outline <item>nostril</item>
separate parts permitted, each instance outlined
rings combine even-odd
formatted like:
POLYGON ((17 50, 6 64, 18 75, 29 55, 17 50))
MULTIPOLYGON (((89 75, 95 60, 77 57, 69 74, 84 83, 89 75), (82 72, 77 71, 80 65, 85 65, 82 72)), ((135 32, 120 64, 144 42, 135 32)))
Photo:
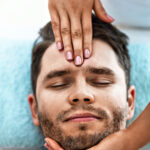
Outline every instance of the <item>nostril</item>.
POLYGON ((85 102, 89 102, 91 100, 88 98, 84 98, 84 100, 85 102))
POLYGON ((76 99, 73 99, 73 102, 78 102, 80 100, 76 99))

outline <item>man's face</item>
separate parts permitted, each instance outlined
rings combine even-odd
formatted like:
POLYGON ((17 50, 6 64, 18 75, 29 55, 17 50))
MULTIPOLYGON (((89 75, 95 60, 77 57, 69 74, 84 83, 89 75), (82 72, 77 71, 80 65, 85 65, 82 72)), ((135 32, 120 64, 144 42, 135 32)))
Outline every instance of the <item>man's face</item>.
POLYGON ((41 63, 41 70, 37 80, 36 95, 38 106, 38 111, 37 111, 39 122, 45 137, 49 137, 55 140, 65 149, 85 149, 90 147, 98 143, 104 138, 110 134, 121 129, 125 128, 127 119, 131 118, 131 114, 129 118, 129 108, 131 104, 127 101, 127 89, 125 79, 125 74, 123 70, 119 64, 117 57, 112 48, 107 44, 99 40, 93 40, 93 52, 92 57, 84 61, 84 64, 80 67, 76 67, 73 62, 69 62, 65 60, 63 52, 58 52, 55 44, 52 44, 46 51, 43 56, 41 63))

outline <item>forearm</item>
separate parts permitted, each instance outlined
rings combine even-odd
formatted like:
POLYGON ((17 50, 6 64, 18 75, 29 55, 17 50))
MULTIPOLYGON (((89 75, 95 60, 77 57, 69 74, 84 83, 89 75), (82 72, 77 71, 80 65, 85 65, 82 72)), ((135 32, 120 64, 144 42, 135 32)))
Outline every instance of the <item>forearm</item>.
POLYGON ((148 143, 150 142, 150 102, 147 106, 137 119, 129 126, 127 130, 130 144, 133 149, 138 149, 142 147, 148 143))

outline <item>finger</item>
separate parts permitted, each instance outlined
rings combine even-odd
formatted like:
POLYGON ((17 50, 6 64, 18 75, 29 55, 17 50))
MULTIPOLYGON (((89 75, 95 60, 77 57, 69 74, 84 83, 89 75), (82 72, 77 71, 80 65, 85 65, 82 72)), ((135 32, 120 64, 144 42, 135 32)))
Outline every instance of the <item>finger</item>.
POLYGON ((81 22, 79 14, 78 16, 73 16, 69 17, 71 18, 71 36, 73 45, 74 57, 75 65, 79 66, 80 65, 83 63, 83 58, 82 43, 82 33, 81 22))
POLYGON ((92 15, 91 13, 92 9, 91 11, 87 10, 87 12, 86 10, 84 14, 83 12, 82 18, 82 22, 83 38, 83 46, 84 54, 84 58, 89 58, 92 52, 92 15))
POLYGON ((59 16, 57 12, 57 11, 52 8, 50 10, 51 22, 53 31, 55 38, 55 40, 58 50, 62 50, 63 48, 63 44, 60 32, 60 21, 59 16))
POLYGON ((47 143, 45 143, 44 146, 46 148, 49 150, 51 150, 47 143))
POLYGON ((94 3, 94 10, 97 17, 105 22, 106 22, 110 23, 114 21, 114 19, 106 13, 106 12, 100 0, 95 0, 94 3))
POLYGON ((68 15, 65 11, 61 10, 60 11, 61 28, 61 35, 63 43, 65 56, 67 60, 73 60, 73 52, 71 40, 71 34, 70 23, 68 15))
POLYGON ((64 149, 60 147, 59 144, 58 144, 53 140, 49 138, 45 138, 46 143, 47 143, 49 148, 55 150, 62 150, 64 149))

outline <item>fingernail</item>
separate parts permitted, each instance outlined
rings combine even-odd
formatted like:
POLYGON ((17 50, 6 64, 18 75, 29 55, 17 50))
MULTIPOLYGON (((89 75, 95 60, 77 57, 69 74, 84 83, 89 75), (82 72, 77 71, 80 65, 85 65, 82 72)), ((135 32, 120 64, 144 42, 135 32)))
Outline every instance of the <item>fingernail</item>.
POLYGON ((85 49, 84 52, 84 56, 85 58, 89 58, 90 56, 90 51, 87 49, 85 49))
POLYGON ((67 60, 72 60, 73 59, 72 52, 68 51, 67 54, 67 60))
POLYGON ((77 65, 81 65, 82 61, 80 56, 76 56, 75 61, 76 66, 77 65))
POLYGON ((47 144, 49 144, 49 140, 46 138, 44 139, 47 144))
POLYGON ((61 42, 57 42, 57 46, 58 50, 62 50, 63 46, 62 48, 62 43, 61 42))
POLYGON ((46 145, 50 150, 50 141, 49 140, 45 138, 46 145))
POLYGON ((110 21, 114 21, 114 18, 113 18, 107 14, 106 16, 110 21))
POLYGON ((50 149, 47 143, 45 143, 44 146, 46 148, 49 150, 50 149))

